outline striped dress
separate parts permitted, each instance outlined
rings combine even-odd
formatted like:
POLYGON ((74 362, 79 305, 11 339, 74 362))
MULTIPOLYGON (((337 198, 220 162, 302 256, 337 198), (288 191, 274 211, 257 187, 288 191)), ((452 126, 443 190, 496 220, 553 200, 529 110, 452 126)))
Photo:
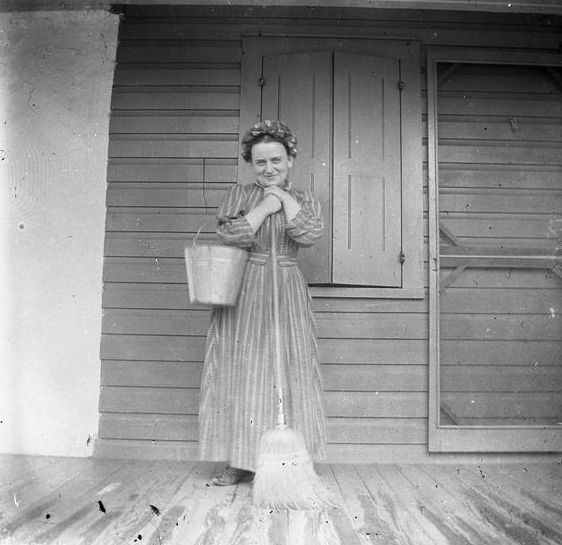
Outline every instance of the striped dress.
POLYGON ((318 461, 325 455, 326 438, 320 367, 310 297, 306 282, 294 259, 300 246, 311 246, 321 235, 323 226, 318 202, 308 190, 289 190, 301 205, 301 211, 288 223, 282 210, 268 217, 255 235, 244 216, 263 199, 263 188, 256 184, 238 185, 230 190, 218 213, 217 233, 222 243, 247 249, 250 253, 236 307, 213 308, 207 339, 201 391, 200 412, 200 455, 202 460, 227 461, 234 467, 254 471, 257 451, 262 433, 276 426, 278 409, 275 386, 271 253, 271 228, 275 226, 278 266, 284 405, 288 425, 299 430, 304 436, 309 453, 318 461))

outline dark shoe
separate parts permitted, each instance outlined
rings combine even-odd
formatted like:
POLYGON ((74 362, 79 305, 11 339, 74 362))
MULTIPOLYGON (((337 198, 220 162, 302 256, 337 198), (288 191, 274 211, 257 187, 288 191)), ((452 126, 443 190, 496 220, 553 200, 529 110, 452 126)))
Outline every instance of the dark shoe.
POLYGON ((222 472, 212 478, 212 484, 220 486, 229 486, 234 485, 240 482, 250 481, 253 478, 254 474, 253 472, 228 466, 222 472))

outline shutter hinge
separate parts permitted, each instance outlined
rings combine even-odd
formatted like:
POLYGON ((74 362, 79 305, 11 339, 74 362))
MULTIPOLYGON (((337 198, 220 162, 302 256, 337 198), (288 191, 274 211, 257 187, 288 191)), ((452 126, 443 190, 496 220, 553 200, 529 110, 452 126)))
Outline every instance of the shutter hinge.
POLYGON ((405 87, 405 82, 403 80, 399 80, 398 84, 398 88, 399 90, 403 90, 405 87))
POLYGON ((404 252, 402 251, 401 251, 399 256, 400 262, 402 265, 405 261, 406 257, 404 252))
POLYGON ((260 77, 258 81, 260 87, 264 87, 265 83, 265 78, 261 77, 260 77))

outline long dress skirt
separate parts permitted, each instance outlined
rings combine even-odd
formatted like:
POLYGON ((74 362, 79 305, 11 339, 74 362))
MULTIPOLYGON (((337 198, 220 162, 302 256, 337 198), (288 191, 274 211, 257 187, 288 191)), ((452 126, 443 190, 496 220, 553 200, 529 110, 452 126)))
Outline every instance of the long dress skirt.
POLYGON ((276 426, 278 411, 277 390, 275 382, 275 348, 273 332, 273 299, 271 245, 270 230, 275 227, 279 291, 284 405, 288 425, 297 429, 303 434, 310 454, 318 461, 325 455, 326 437, 320 365, 310 297, 306 282, 295 260, 299 246, 310 245, 320 236, 322 227, 319 205, 309 192, 292 192, 303 206, 296 218, 287 223, 282 211, 269 217, 254 236, 244 215, 260 201, 263 189, 256 185, 234 187, 219 211, 219 238, 225 243, 247 248, 250 253, 236 307, 220 307, 212 310, 207 340, 200 401, 200 455, 203 460, 225 461, 238 468, 253 470, 261 435, 276 426))

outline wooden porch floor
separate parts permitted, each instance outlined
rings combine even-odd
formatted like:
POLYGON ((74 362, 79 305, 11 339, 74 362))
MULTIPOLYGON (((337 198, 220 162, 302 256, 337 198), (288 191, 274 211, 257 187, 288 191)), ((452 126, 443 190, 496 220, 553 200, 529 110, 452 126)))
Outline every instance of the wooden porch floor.
POLYGON ((250 484, 224 488, 209 485, 209 480, 222 464, 154 462, 98 459, 78 459, 0 455, 0 543, 23 545, 39 543, 68 545, 72 544, 227 545, 360 545, 373 544, 396 545, 561 545, 562 539, 562 466, 560 461, 521 464, 480 464, 323 465, 318 468, 323 479, 339 498, 342 507, 323 513, 291 512, 267 512, 252 507, 250 484))

